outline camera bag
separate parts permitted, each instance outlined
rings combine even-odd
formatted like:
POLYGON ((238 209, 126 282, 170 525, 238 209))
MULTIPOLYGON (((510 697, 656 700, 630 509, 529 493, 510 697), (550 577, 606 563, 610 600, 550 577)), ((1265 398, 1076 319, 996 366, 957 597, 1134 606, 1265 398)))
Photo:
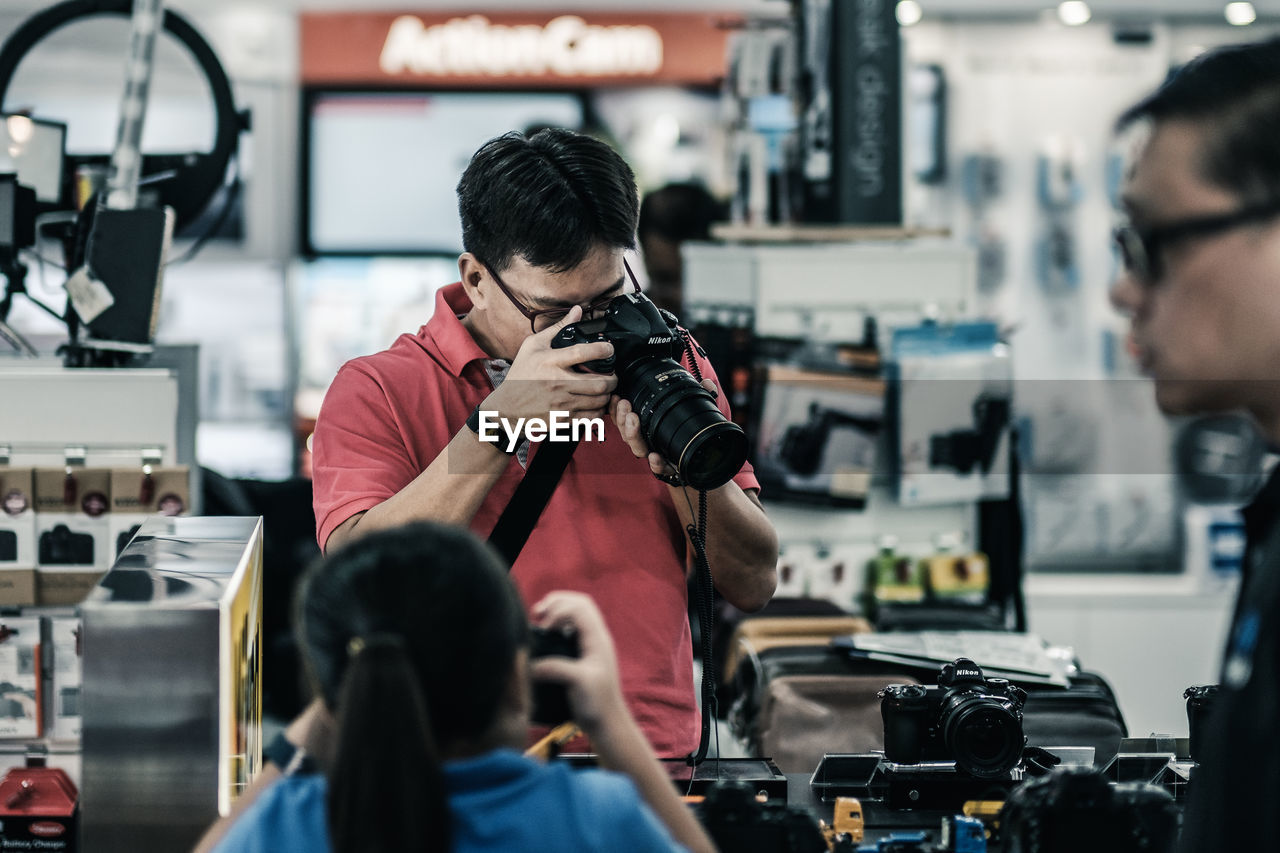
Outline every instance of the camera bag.
MULTIPOLYGON (((793 597, 777 595, 760 610, 752 613, 743 612, 717 596, 714 623, 711 633, 712 658, 716 673, 720 673, 716 691, 718 714, 722 719, 738 696, 736 684, 733 674, 740 651, 735 654, 731 651, 739 646, 739 641, 744 632, 753 632, 758 629, 744 628, 748 623, 763 620, 791 619, 801 617, 826 617, 843 619, 852 616, 843 608, 826 598, 793 597)), ((807 645, 823 645, 833 634, 824 632, 826 638, 816 638, 807 645)), ((701 636, 696 636, 695 655, 701 655, 701 636)), ((847 633, 865 629, 850 628, 847 633)))
POLYGON ((847 615, 809 615, 805 616, 775 616, 747 619, 738 624, 725 652, 723 665, 720 670, 722 680, 731 682, 741 659, 778 646, 825 646, 832 637, 873 631, 871 624, 862 617, 847 615))
MULTIPOLYGON (((783 772, 809 772, 826 753, 864 752, 883 748, 883 729, 878 691, 890 683, 935 683, 937 667, 917 668, 902 664, 852 658, 841 649, 821 644, 805 646, 775 646, 741 658, 733 679, 738 696, 729 712, 730 727, 753 754, 772 757, 783 772)), ((1104 766, 1115 754, 1128 731, 1114 694, 1105 678, 1089 671, 1072 676, 1068 688, 1013 680, 1028 692, 1023 711, 1023 728, 1030 746, 1093 746, 1095 765, 1104 766)))

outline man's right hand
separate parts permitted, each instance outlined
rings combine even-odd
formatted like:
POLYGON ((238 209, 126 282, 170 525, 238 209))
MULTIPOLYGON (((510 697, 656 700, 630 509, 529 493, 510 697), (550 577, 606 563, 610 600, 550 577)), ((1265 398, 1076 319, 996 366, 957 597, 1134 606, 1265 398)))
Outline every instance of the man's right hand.
POLYGON ((482 409, 496 411, 502 417, 512 420, 519 418, 548 418, 551 411, 566 411, 578 417, 603 417, 608 408, 610 396, 618 384, 616 374, 603 375, 579 371, 576 366, 589 361, 607 358, 613 354, 613 345, 605 342, 595 342, 557 349, 551 349, 551 342, 562 329, 580 319, 582 308, 575 305, 560 322, 524 339, 504 381, 484 402, 482 409))

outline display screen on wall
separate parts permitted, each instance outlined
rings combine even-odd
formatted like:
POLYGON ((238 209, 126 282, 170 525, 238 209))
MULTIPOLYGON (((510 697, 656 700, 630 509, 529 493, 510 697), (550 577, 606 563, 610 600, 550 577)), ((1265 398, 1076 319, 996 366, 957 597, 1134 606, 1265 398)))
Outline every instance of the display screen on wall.
POLYGON ((303 204, 303 242, 306 253, 388 254, 457 253, 461 248, 455 189, 458 178, 475 150, 488 139, 512 130, 523 131, 550 125, 577 128, 583 123, 582 99, 574 93, 497 93, 475 92, 425 93, 310 91, 305 102, 307 157, 303 204))

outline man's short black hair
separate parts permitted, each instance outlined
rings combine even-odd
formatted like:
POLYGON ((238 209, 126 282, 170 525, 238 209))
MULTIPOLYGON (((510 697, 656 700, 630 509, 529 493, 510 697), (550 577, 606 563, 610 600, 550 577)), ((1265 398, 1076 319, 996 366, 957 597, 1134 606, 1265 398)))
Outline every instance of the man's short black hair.
POLYGON ((1280 37, 1266 41, 1222 47, 1202 54, 1172 73, 1160 88, 1124 112, 1116 123, 1119 132, 1140 121, 1187 120, 1203 124, 1211 132, 1201 167, 1204 179, 1238 194, 1247 202, 1258 205, 1280 200, 1280 37))
POLYGON ((634 249, 638 214, 638 197, 634 174, 622 157, 607 144, 587 135, 560 128, 546 128, 528 137, 514 131, 486 142, 473 156, 457 186, 464 249, 501 272, 517 256, 531 265, 560 273, 576 267, 598 245, 621 249, 634 249))
POLYGON ((691 183, 671 183, 646 194, 641 202, 638 229, 640 240, 651 234, 678 243, 688 240, 710 240, 710 227, 712 223, 726 218, 722 207, 702 184, 691 183))

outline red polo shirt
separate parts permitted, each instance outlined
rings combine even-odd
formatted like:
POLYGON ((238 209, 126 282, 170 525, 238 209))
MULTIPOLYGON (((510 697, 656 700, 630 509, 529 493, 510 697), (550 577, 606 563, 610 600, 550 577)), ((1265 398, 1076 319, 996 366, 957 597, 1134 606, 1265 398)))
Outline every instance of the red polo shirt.
MULTIPOLYGON (((602 611, 617 648, 623 691, 630 709, 659 755, 678 757, 697 747, 698 725, 686 596, 685 563, 686 539, 666 487, 650 475, 646 461, 635 458, 608 417, 604 441, 582 441, 511 572, 525 603, 532 604, 554 589, 578 590, 591 595, 602 611)), ((434 315, 415 335, 401 335, 388 350, 348 362, 339 371, 325 398, 315 429, 313 448, 315 511, 321 547, 340 523, 398 493, 436 458, 493 388, 483 366, 488 357, 457 319, 472 308, 459 283, 438 291, 434 315)), ((513 458, 469 525, 478 536, 487 537, 525 472, 513 458)), ((734 479, 743 489, 760 488, 748 463, 734 479)), ((716 378, 709 361, 697 356, 703 376, 716 378)), ((717 405, 728 416, 727 395, 721 394, 717 405)))

